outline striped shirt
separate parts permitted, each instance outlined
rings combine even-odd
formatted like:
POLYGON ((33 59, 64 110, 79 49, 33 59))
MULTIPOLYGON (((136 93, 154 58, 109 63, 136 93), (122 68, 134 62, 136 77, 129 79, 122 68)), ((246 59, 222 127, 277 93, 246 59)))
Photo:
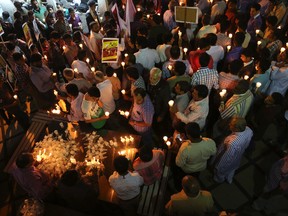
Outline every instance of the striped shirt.
POLYGON ((254 98, 252 92, 249 90, 248 90, 243 94, 235 94, 226 102, 224 110, 220 112, 222 119, 228 118, 236 115, 237 116, 245 118, 252 104, 254 98))
POLYGON ((231 90, 235 88, 239 80, 239 77, 236 75, 234 75, 230 73, 220 72, 219 77, 219 85, 220 89, 229 89, 231 90))
POLYGON ((209 91, 210 92, 212 88, 217 89, 219 88, 218 77, 219 77, 218 72, 214 69, 210 69, 207 67, 200 67, 198 71, 194 74, 193 74, 191 82, 192 86, 201 85, 206 85, 209 91))
MULTIPOLYGON (((151 125, 153 120, 154 110, 154 109, 153 105, 148 95, 146 95, 142 104, 137 104, 134 100, 134 102, 131 115, 131 120, 139 122, 143 122, 147 123, 151 125)), ((152 126, 147 126, 143 127, 143 126, 134 125, 132 126, 137 132, 142 133, 146 132, 152 126)))

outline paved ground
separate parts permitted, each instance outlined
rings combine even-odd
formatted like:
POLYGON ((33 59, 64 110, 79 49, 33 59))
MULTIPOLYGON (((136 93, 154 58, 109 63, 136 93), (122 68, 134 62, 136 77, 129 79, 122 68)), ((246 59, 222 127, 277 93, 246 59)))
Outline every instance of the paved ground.
MULTIPOLYGON (((242 215, 260 216, 271 215, 288 215, 288 199, 283 196, 276 196, 268 202, 265 210, 257 212, 251 208, 251 204, 262 191, 265 181, 265 176, 273 163, 281 157, 280 153, 276 151, 277 148, 272 144, 268 142, 258 141, 255 150, 251 155, 245 155, 242 161, 241 166, 236 173, 232 184, 225 183, 221 184, 214 183, 212 179, 212 173, 208 170, 201 172, 199 179, 202 187, 210 191, 213 195, 217 209, 222 210, 229 210, 233 212, 238 212, 242 215)), ((25 193, 21 190, 13 185, 7 174, 0 172, 0 216, 7 216, 14 215, 17 210, 19 203, 23 200, 25 193), (16 190, 15 196, 11 197, 11 191, 13 191, 16 190)), ((6 133, 6 137, 12 137, 6 141, 8 154, 12 152, 21 139, 24 133, 15 123, 14 127, 9 127, 9 132, 6 125, 3 126, 6 133)), ((3 138, 1 132, 0 139, 0 147, 1 151, 0 160, 0 170, 2 170, 5 165, 4 155, 5 151, 3 147, 3 138)), ((267 140, 275 138, 276 131, 272 127, 265 134, 264 140, 267 140)), ((172 192, 167 189, 167 200, 172 192)))

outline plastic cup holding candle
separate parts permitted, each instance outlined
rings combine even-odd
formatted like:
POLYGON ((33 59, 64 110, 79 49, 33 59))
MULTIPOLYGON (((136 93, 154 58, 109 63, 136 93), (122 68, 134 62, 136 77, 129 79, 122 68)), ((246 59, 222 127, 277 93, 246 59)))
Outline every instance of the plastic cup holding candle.
POLYGON ((137 7, 137 11, 140 12, 141 10, 141 8, 139 7, 137 7))
POLYGON ((162 14, 158 13, 156 14, 159 16, 162 14))
POLYGON ((147 19, 151 18, 150 17, 150 14, 147 14, 147 19))
POLYGON ((126 92, 123 88, 123 90, 121 90, 121 92, 124 96, 126 93, 126 92))
POLYGON ((77 73, 78 73, 78 69, 76 68, 74 68, 74 72, 77 73))
POLYGON ((262 85, 261 82, 257 82, 256 84, 256 88, 262 87, 260 86, 262 85))
POLYGON ((178 33, 179 39, 182 35, 182 32, 180 31, 178 31, 178 33))
POLYGON ((277 29, 281 29, 283 27, 279 26, 278 25, 277 29))
POLYGON ((227 90, 226 89, 222 89, 222 93, 223 91, 225 95, 227 92, 227 90))
POLYGON ((222 99, 224 97, 226 93, 222 91, 219 93, 219 94, 222 99))
POLYGON ((91 67, 91 71, 94 72, 95 72, 96 68, 95 70, 95 67, 91 67))
POLYGON ((171 71, 173 67, 172 65, 168 65, 167 67, 169 71, 170 70, 171 71))
POLYGON ((169 141, 168 140, 168 137, 167 136, 163 136, 164 143, 165 142, 169 141))
POLYGON ((286 47, 282 47, 280 50, 281 54, 283 51, 284 53, 286 49, 284 48, 286 47))
POLYGON ((233 36, 233 34, 231 33, 229 33, 228 37, 231 39, 233 36))
POLYGON ((171 146, 171 142, 169 141, 167 141, 166 144, 169 148, 171 146))
POLYGON ((261 41, 257 41, 257 45, 260 46, 262 42, 261 41))
POLYGON ((231 45, 228 45, 227 48, 228 53, 229 52, 231 48, 231 45))
POLYGON ((128 53, 125 53, 124 56, 127 57, 128 57, 128 53))
POLYGON ((16 100, 18 99, 18 96, 16 94, 12 97, 16 100))
POLYGON ((59 91, 55 90, 53 92, 55 96, 58 96, 58 92, 59 91))
POLYGON ((117 73, 113 73, 113 77, 117 77, 117 73))
POLYGON ((37 162, 41 162, 42 159, 41 155, 37 155, 36 158, 36 160, 37 162))
POLYGON ((89 64, 90 63, 90 59, 88 58, 86 58, 86 62, 89 64))
POLYGON ((128 111, 124 111, 126 112, 124 114, 126 118, 128 118, 130 114, 128 111))
POLYGON ((247 76, 246 74, 244 77, 244 80, 248 80, 249 78, 248 74, 247 76))
POLYGON ((80 42, 79 46, 82 50, 83 48, 83 44, 81 43, 80 42))
POLYGON ((72 157, 70 157, 70 161, 72 164, 76 164, 76 159, 72 157))
POLYGON ((121 65, 124 69, 125 64, 124 60, 122 63, 121 61, 121 65))
POLYGON ((286 48, 288 48, 288 42, 286 42, 286 48))
POLYGON ((102 16, 98 17, 100 18, 100 22, 102 22, 103 18, 102 16))
POLYGON ((72 30, 72 24, 69 24, 70 29, 72 30))
POLYGON ((257 33, 255 34, 257 34, 261 33, 260 32, 259 28, 258 30, 257 28, 255 32, 257 33))
POLYGON ((65 45, 62 47, 65 52, 66 47, 65 45))
POLYGON ((111 114, 107 111, 105 113, 106 118, 107 117, 111 114))
POLYGON ((48 58, 47 55, 44 55, 44 58, 47 62, 48 58))
POLYGON ((174 104, 174 100, 170 100, 168 103, 171 108, 174 104))

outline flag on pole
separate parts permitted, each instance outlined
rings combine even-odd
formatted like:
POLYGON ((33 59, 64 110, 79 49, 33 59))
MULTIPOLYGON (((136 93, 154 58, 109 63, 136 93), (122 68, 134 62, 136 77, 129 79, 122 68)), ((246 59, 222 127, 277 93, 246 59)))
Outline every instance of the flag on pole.
POLYGON ((116 3, 112 6, 111 10, 112 14, 113 14, 114 18, 116 21, 119 29, 117 29, 117 33, 120 33, 121 30, 125 30, 127 32, 128 30, 126 22, 121 18, 119 14, 119 10, 117 5, 116 3))
POLYGON ((128 31, 128 34, 131 35, 130 22, 133 22, 134 21, 134 17, 136 12, 136 9, 132 0, 127 0, 126 4, 125 17, 127 27, 128 31))

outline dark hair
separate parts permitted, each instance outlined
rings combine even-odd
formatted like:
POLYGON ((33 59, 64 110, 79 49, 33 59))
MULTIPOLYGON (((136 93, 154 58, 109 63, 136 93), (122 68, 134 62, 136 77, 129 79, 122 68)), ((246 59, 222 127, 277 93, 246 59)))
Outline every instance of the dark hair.
POLYGON ((230 25, 230 22, 228 20, 224 19, 220 21, 220 32, 222 32, 222 33, 227 31, 230 25))
POLYGON ((73 34, 73 40, 79 42, 82 40, 81 36, 81 32, 79 31, 75 31, 73 34))
POLYGON ((75 185, 78 181, 79 179, 79 175, 77 171, 75 170, 67 170, 61 177, 60 182, 61 180, 61 183, 65 185, 70 187, 75 185))
POLYGON ((73 39, 72 38, 71 34, 66 34, 68 33, 65 34, 62 36, 63 40, 69 39, 73 39))
POLYGON ((284 99, 283 95, 278 92, 273 92, 271 95, 272 99, 273 97, 274 103, 274 104, 279 105, 283 105, 284 99))
POLYGON ((273 26, 277 26, 276 25, 278 21, 278 18, 275 16, 270 16, 266 17, 266 22, 267 22, 273 26))
POLYGON ((152 160, 153 156, 152 148, 146 145, 144 145, 144 146, 140 148, 139 153, 139 158, 144 162, 148 162, 152 160))
POLYGON ((26 167, 34 161, 33 157, 31 153, 24 153, 26 152, 22 153, 21 154, 16 160, 16 166, 21 169, 26 167))
POLYGON ((114 71, 115 71, 111 66, 107 66, 106 68, 106 72, 105 70, 107 76, 109 77, 113 76, 114 71))
POLYGON ((137 96, 137 95, 141 95, 142 99, 143 98, 146 96, 146 92, 145 89, 141 88, 136 88, 134 91, 134 95, 137 96))
POLYGON ((56 31, 52 31, 50 34, 50 38, 57 39, 58 39, 62 36, 56 31))
POLYGON ((113 162, 116 171, 120 174, 118 175, 124 175, 128 170, 129 163, 128 159, 124 156, 119 156, 114 159, 114 164, 113 162))
POLYGON ((130 77, 135 80, 137 80, 139 77, 140 76, 138 71, 137 68, 133 67, 127 67, 125 70, 125 71, 129 77, 130 77))
POLYGON ((17 39, 17 35, 13 33, 10 33, 7 37, 7 38, 9 41, 16 40, 17 39))
POLYGON ((77 56, 78 59, 80 60, 84 60, 84 59, 86 56, 86 51, 84 50, 79 50, 77 56))
POLYGON ((21 13, 18 11, 16 11, 13 15, 15 19, 17 19, 21 18, 21 13))
POLYGON ((188 197, 195 197, 199 194, 200 190, 200 187, 198 182, 197 179, 192 176, 188 176, 188 175, 184 177, 183 176, 182 182, 182 186, 185 193, 188 197))
POLYGON ((74 8, 68 8, 68 10, 69 14, 75 11, 74 8))
POLYGON ((229 71, 231 74, 238 75, 239 71, 241 70, 244 65, 243 61, 240 59, 235 59, 237 60, 232 60, 234 61, 230 62, 229 67, 229 71))
POLYGON ((177 82, 176 82, 175 86, 178 84, 180 88, 180 91, 182 91, 186 93, 186 92, 190 91, 191 87, 190 83, 186 81, 179 81, 177 82))
POLYGON ((170 42, 173 37, 172 33, 170 32, 166 33, 164 33, 162 37, 163 43, 165 43, 165 44, 169 42, 170 42))
POLYGON ((33 11, 29 10, 27 14, 29 16, 27 17, 33 16, 34 16, 34 15, 33 11))
POLYGON ((42 57, 41 54, 37 53, 35 53, 31 55, 30 59, 30 63, 33 63, 42 61, 42 57))
POLYGON ((97 87, 93 86, 89 88, 87 93, 88 93, 89 96, 99 98, 101 95, 100 91, 97 87))
POLYGON ((136 62, 136 58, 134 54, 129 54, 128 56, 128 60, 131 64, 135 64, 136 62))
POLYGON ((209 42, 207 38, 201 38, 198 43, 199 48, 201 49, 205 48, 209 46, 209 42))
POLYGON ((202 22, 204 26, 207 25, 211 24, 210 23, 211 16, 208 14, 204 14, 202 17, 202 22))
POLYGON ((6 19, 10 17, 10 15, 7 11, 3 11, 2 14, 3 18, 6 19))
POLYGON ((186 124, 185 128, 185 132, 187 137, 196 138, 200 138, 201 134, 200 127, 198 123, 194 122, 189 122, 191 123, 186 124))
POLYGON ((250 48, 246 48, 242 51, 241 55, 243 55, 247 57, 252 57, 253 56, 253 52, 250 48))
POLYGON ((134 21, 140 21, 143 16, 143 12, 141 11, 137 11, 134 16, 134 21))
POLYGON ((13 55, 13 60, 16 62, 22 59, 23 58, 23 54, 21 53, 13 53, 12 57, 13 55))
POLYGON ((146 37, 140 36, 139 35, 136 39, 136 43, 140 46, 142 47, 140 48, 144 48, 143 49, 147 47, 148 45, 146 37))
POLYGON ((90 7, 96 4, 94 0, 89 0, 87 3, 88 6, 90 7))
POLYGON ((170 54, 172 59, 178 59, 180 55, 180 50, 179 46, 175 45, 173 45, 170 49, 170 54))
POLYGON ((32 52, 37 49, 38 49, 36 45, 37 44, 33 44, 29 46, 31 47, 29 48, 31 52, 32 52))
POLYGON ((54 7, 52 5, 48 4, 46 6, 47 12, 49 9, 53 9, 54 11, 54 7))
POLYGON ((7 43, 6 44, 6 48, 10 51, 14 50, 15 48, 15 44, 9 42, 7 43))
POLYGON ((71 83, 69 84, 65 87, 68 94, 73 95, 71 96, 77 97, 79 93, 79 92, 78 88, 76 84, 71 83))
POLYGON ((210 45, 212 46, 216 45, 217 39, 217 35, 213 33, 209 33, 206 37, 208 40, 210 45))
POLYGON ((199 62, 202 68, 203 67, 207 67, 210 61, 211 56, 207 53, 205 52, 204 52, 200 54, 199 58, 199 62))
POLYGON ((137 31, 138 32, 142 35, 146 35, 147 37, 148 33, 148 28, 146 26, 142 26, 138 28, 137 31))
POLYGON ((271 64, 271 62, 266 60, 267 59, 260 59, 259 64, 259 68, 261 69, 262 73, 264 73, 270 68, 271 64))
POLYGON ((246 80, 239 80, 235 88, 233 89, 233 93, 236 94, 244 94, 249 88, 249 82, 246 80))
POLYGON ((251 5, 251 8, 253 8, 257 11, 259 11, 261 9, 261 5, 257 3, 255 3, 251 5))
POLYGON ((235 34, 233 39, 236 44, 236 46, 241 46, 243 43, 245 39, 245 34, 242 32, 238 32, 235 34))
POLYGON ((198 92, 198 97, 202 98, 206 98, 208 96, 209 92, 209 91, 206 85, 197 85, 192 88, 196 89, 198 92))
POLYGON ((180 61, 176 61, 174 64, 174 70, 176 75, 180 76, 184 74, 186 70, 186 66, 184 62, 180 61))

